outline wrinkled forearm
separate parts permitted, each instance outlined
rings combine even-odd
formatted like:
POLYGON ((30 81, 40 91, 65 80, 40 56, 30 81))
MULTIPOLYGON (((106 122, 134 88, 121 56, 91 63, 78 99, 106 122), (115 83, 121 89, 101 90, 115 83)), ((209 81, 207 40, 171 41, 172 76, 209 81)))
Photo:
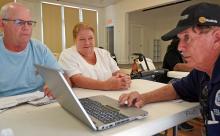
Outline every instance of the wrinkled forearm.
POLYGON ((144 102, 144 104, 152 103, 157 102, 172 100, 180 98, 179 97, 176 92, 172 85, 170 84, 169 84, 165 86, 155 90, 154 91, 142 94, 141 96, 144 102))
POLYGON ((73 86, 81 88, 91 89, 100 90, 108 90, 108 86, 106 85, 105 81, 102 81, 89 78, 85 77, 81 75, 75 75, 77 76, 73 75, 75 76, 70 77, 70 80, 73 85, 73 86))

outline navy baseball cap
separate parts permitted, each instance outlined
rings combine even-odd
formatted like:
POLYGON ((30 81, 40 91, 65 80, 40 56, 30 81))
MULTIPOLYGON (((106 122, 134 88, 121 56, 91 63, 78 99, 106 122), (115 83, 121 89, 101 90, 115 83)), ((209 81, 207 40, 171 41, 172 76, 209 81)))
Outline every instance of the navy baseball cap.
POLYGON ((205 3, 201 3, 193 5, 185 9, 181 14, 181 18, 177 24, 176 28, 165 34, 161 37, 162 40, 167 41, 173 39, 179 33, 191 27, 200 26, 220 26, 220 5, 208 3, 203 2, 205 3))

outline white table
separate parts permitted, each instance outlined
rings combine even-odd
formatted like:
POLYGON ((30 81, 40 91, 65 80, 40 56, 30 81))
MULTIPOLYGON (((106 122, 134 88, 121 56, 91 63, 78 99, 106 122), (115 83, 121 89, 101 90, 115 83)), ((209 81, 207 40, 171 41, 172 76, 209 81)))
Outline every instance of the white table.
MULTIPOLYGON (((199 116, 199 103, 194 103, 182 102, 180 103, 172 101, 164 102, 149 104, 143 107, 143 110, 149 111, 149 116, 146 118, 141 120, 137 120, 117 127, 102 131, 97 132, 92 130, 77 119, 65 111, 56 103, 51 104, 39 107, 36 107, 28 105, 24 105, 14 108, 8 110, 4 112, 0 113, 0 129, 10 128, 16 136, 72 136, 125 136, 143 136, 152 135, 177 125, 193 118, 199 116)), ((97 95, 102 94, 118 99, 119 95, 123 92, 127 92, 136 90, 140 92, 144 92, 153 90, 164 85, 160 83, 144 80, 133 80, 130 90, 120 91, 102 91, 82 89, 74 89, 78 97, 84 97, 97 95)))
POLYGON ((174 71, 168 71, 167 73, 167 77, 180 79, 181 78, 186 76, 190 73, 188 72, 174 71))

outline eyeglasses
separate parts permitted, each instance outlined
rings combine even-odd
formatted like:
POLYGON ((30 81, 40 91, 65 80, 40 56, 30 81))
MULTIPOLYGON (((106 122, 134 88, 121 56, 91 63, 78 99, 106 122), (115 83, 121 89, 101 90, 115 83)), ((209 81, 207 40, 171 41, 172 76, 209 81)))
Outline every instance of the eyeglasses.
POLYGON ((26 21, 19 19, 13 19, 15 20, 9 19, 1 19, 4 21, 11 21, 16 25, 22 27, 20 26, 25 26, 26 23, 28 26, 35 26, 37 22, 35 21, 26 21))

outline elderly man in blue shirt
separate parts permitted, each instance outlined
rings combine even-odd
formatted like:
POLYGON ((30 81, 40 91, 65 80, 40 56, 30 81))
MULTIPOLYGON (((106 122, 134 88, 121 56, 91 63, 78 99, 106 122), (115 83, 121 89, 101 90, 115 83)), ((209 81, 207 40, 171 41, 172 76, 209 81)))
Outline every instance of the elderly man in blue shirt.
POLYGON ((38 64, 58 69, 60 68, 55 58, 49 49, 44 45, 40 42, 31 38, 33 28, 36 24, 36 22, 32 20, 31 13, 29 9, 20 3, 16 3, 12 2, 14 3, 9 3, 5 5, 1 8, 0 15, 0 27, 3 31, 3 37, 0 38, 0 63, 1 61, 0 70, 1 71, 0 78, 0 97, 9 96, 33 92, 37 90, 42 90, 46 93, 44 94, 50 96, 52 95, 49 90, 45 85, 44 81, 40 75, 36 71, 35 64, 38 64))

